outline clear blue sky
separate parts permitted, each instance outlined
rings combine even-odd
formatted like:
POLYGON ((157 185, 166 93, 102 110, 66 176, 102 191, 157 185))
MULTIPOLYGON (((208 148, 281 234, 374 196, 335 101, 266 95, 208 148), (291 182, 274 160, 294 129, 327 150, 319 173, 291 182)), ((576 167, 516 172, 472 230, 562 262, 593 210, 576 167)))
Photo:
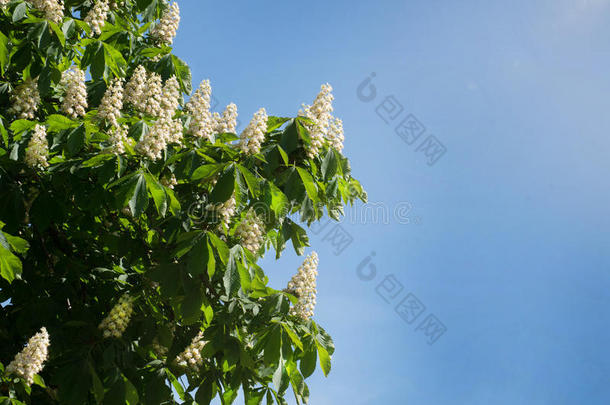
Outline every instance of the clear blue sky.
MULTIPOLYGON (((181 0, 182 21, 174 50, 192 66, 194 83, 210 77, 215 96, 222 105, 237 103, 243 127, 259 106, 276 116, 295 115, 303 101, 310 104, 323 82, 334 86, 336 116, 343 117, 346 134, 345 154, 351 159, 353 170, 369 192, 370 201, 388 209, 390 221, 347 219, 341 224, 354 241, 336 256, 326 228, 310 239, 320 258, 319 293, 315 319, 333 335, 337 348, 329 378, 318 372, 309 380, 312 405, 355 404, 441 405, 446 404, 610 404, 610 251, 609 247, 610 167, 610 24, 610 0, 486 1, 318 1, 298 2, 181 0), (393 130, 406 114, 413 114, 427 129, 414 145, 408 145, 393 130), (425 305, 425 311, 409 325, 393 309, 410 292, 425 305), (431 167, 417 146, 431 133, 446 147, 446 153, 431 167), (391 94, 405 108, 400 116, 387 124, 376 113, 377 106, 391 94), (431 313, 448 328, 431 346, 418 326, 431 313), (404 287, 392 303, 386 303, 375 289, 391 273, 404 287), (357 98, 358 85, 373 71, 377 98, 367 103, 357 98), (357 265, 374 250, 371 263, 378 272, 372 281, 363 281, 356 274, 357 265)), ((302 260, 289 252, 277 263, 270 256, 263 261, 275 287, 282 288, 302 260)))

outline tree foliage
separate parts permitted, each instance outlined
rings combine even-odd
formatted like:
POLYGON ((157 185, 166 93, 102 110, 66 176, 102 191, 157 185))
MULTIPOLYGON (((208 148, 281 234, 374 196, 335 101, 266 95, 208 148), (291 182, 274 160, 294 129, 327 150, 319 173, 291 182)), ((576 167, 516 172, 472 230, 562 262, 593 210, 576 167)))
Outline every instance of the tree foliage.
MULTIPOLYGON (((81 18, 94 6, 91 0, 66 0, 61 24, 50 21, 29 3, 19 0, 4 6, 0 12, 0 298, 0 312, 0 404, 150 404, 173 403, 208 404, 216 396, 226 405, 233 402, 241 388, 247 404, 286 403, 284 397, 290 386, 298 402, 307 402, 309 393, 305 380, 318 365, 326 376, 334 349, 331 338, 317 322, 288 314, 297 297, 271 284, 256 260, 272 249, 278 259, 289 243, 300 256, 309 244, 305 227, 326 214, 337 220, 342 215, 344 205, 367 196, 351 174, 347 158, 327 144, 310 160, 305 152, 310 140, 308 118, 269 117, 265 139, 259 154, 247 155, 235 147, 236 133, 219 133, 212 141, 185 136, 183 143, 169 145, 159 160, 151 160, 139 154, 130 145, 122 155, 108 151, 108 126, 96 116, 100 100, 114 77, 129 78, 139 64, 167 79, 175 75, 185 96, 191 92, 191 73, 185 62, 151 39, 149 32, 168 5, 160 0, 129 0, 111 11, 99 37, 81 18), (25 342, 43 326, 48 330, 51 342, 45 367, 30 386, 3 371, 25 342), (84 117, 72 119, 61 112, 61 73, 75 65, 87 72, 88 111, 84 117), (11 93, 28 78, 36 79, 41 99, 34 119, 21 119, 11 111, 11 93), (133 298, 133 314, 121 338, 105 337, 98 326, 125 293, 133 298), (235 232, 251 208, 264 220, 264 243, 257 253, 244 248, 235 232), (49 153, 48 168, 33 168, 24 161, 36 123, 46 128, 49 153), (202 348, 203 367, 195 374, 173 361, 201 331, 207 344, 202 348), (234 196, 237 209, 228 229, 219 228, 215 207, 234 196), (174 177, 178 183, 171 187, 165 179, 174 177)), ((138 140, 152 127, 154 119, 126 105, 118 122, 129 127, 129 138, 138 140)), ((181 108, 175 116, 186 128, 191 117, 181 108)))

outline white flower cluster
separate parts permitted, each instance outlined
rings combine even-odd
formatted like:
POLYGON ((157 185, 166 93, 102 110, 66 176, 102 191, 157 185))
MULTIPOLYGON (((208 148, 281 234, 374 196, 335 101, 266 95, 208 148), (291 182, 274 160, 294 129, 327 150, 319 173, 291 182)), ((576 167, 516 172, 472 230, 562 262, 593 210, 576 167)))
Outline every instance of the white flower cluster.
POLYGON ((168 118, 172 118, 175 114, 176 109, 180 106, 180 86, 175 76, 172 76, 166 81, 162 91, 161 106, 161 112, 160 116, 165 116, 168 118))
POLYGON ((267 123, 268 117, 264 108, 261 108, 256 112, 248 125, 241 134, 240 139, 239 146, 242 151, 247 154, 255 154, 260 152, 261 145, 264 140, 267 127, 267 123))
POLYGON ((110 337, 120 338, 127 327, 133 311, 133 299, 127 293, 120 298, 118 303, 113 307, 107 317, 103 319, 98 328, 103 330, 103 335, 105 338, 110 337))
POLYGON ((128 128, 125 124, 121 126, 115 126, 111 127, 109 141, 110 145, 110 149, 114 154, 119 155, 125 153, 125 145, 129 144, 130 140, 128 137, 128 128))
POLYGON ((107 15, 110 9, 110 4, 109 6, 108 0, 99 0, 95 2, 95 5, 90 10, 87 14, 84 20, 91 28, 93 33, 96 35, 100 35, 106 21, 107 15))
POLYGON ((27 165, 33 168, 44 168, 49 166, 47 159, 49 153, 45 127, 38 124, 36 124, 34 128, 33 134, 28 144, 25 154, 25 161, 27 165))
POLYGON ((27 385, 32 385, 34 376, 40 372, 43 368, 48 355, 48 348, 50 344, 49 334, 43 326, 39 332, 30 338, 26 347, 21 352, 17 354, 12 362, 6 367, 6 374, 12 374, 20 376, 26 381, 27 385))
POLYGON ((3 7, 7 5, 11 0, 0 0, 0 7, 3 7))
POLYGON ((15 91, 11 95, 11 100, 12 104, 10 111, 16 114, 20 119, 33 119, 40 103, 40 96, 38 90, 36 79, 28 78, 23 83, 16 87, 15 91))
POLYGON ((211 140, 214 130, 215 122, 210 111, 211 90, 210 81, 205 79, 190 99, 186 105, 186 109, 191 115, 191 119, 188 130, 190 134, 196 137, 211 140))
POLYGON ((162 108, 161 104, 163 96, 162 77, 158 74, 153 72, 148 75, 144 89, 143 96, 143 112, 151 116, 156 117, 162 115, 162 108))
POLYGON ((102 98, 98 111, 98 115, 101 119, 105 119, 111 126, 116 127, 118 126, 118 119, 121 115, 121 110, 123 107, 123 78, 114 78, 111 82, 104 95, 102 98))
POLYGON ((155 337, 152 342, 152 347, 153 351, 156 355, 158 358, 162 358, 166 356, 169 349, 161 344, 159 342, 157 338, 158 337, 155 337))
POLYGON ((230 103, 223 112, 222 116, 215 112, 213 116, 215 123, 215 133, 235 133, 237 124, 237 107, 234 103, 230 103))
POLYGON ((341 152, 344 146, 343 147, 344 136, 343 123, 341 119, 334 117, 330 120, 327 138, 332 147, 341 152))
POLYGON ((56 24, 60 24, 63 18, 64 14, 64 6, 62 0, 29 0, 32 5, 43 12, 45 16, 45 18, 56 23, 56 24))
POLYGON ((176 362, 179 366, 190 369, 193 373, 198 373, 200 368, 203 363, 203 358, 201 355, 201 351, 208 342, 203 340, 203 332, 199 332, 192 341, 186 349, 176 357, 176 362))
POLYGON ((246 215, 245 219, 241 222, 236 230, 236 236, 240 239, 241 245, 253 253, 256 254, 264 241, 264 224, 260 218, 252 208, 250 208, 246 215))
POLYGON ((228 229, 231 218, 235 215, 236 205, 236 201, 234 193, 228 200, 221 204, 216 205, 210 204, 205 208, 208 210, 214 210, 215 214, 219 222, 219 229, 223 231, 228 229))
POLYGON ((161 19, 153 29, 150 35, 160 44, 167 45, 171 45, 178 29, 180 20, 180 12, 178 4, 174 1, 170 6, 163 14, 161 19))
POLYGON ((178 183, 176 178, 174 174, 172 173, 170 177, 164 177, 161 179, 161 183, 162 185, 171 189, 174 189, 175 185, 179 184, 178 183))
POLYGON ((87 102, 87 94, 85 82, 85 74, 81 69, 74 67, 62 73, 61 85, 65 87, 65 93, 61 108, 63 112, 70 116, 72 118, 76 118, 79 116, 83 116, 86 114, 87 102))
POLYGON ((168 143, 180 143, 182 139, 182 125, 180 121, 175 120, 165 117, 161 117, 155 122, 150 130, 143 135, 136 146, 136 149, 142 154, 153 160, 160 159, 168 143))
POLYGON ((126 89, 128 100, 140 111, 154 117, 165 117, 169 118, 173 117, 180 103, 180 87, 175 75, 168 79, 164 86, 161 76, 155 72, 148 74, 139 67, 128 84, 126 89), (131 90, 135 94, 128 94, 131 90))
POLYGON ((145 101, 144 94, 146 88, 147 76, 147 72, 143 65, 139 65, 135 70, 131 78, 125 87, 124 98, 124 103, 131 103, 136 109, 141 111, 144 110, 145 101))
POLYGON ((109 7, 110 5, 110 9, 114 10, 118 8, 119 6, 123 6, 124 4, 124 0, 116 1, 118 0, 110 0, 109 7))
POLYGON ((163 85, 161 76, 155 72, 148 74, 143 66, 138 66, 130 80, 125 87, 125 102, 131 103, 138 111, 158 118, 149 131, 143 135, 136 146, 137 151, 153 160, 161 158, 163 152, 169 143, 181 144, 183 137, 182 122, 172 119, 180 103, 180 88, 177 78, 173 76, 163 85))
POLYGON ((332 103, 334 98, 332 94, 332 87, 328 83, 322 85, 319 93, 311 106, 307 105, 303 105, 303 109, 298 114, 313 120, 313 124, 308 127, 311 139, 311 143, 307 151, 308 157, 313 158, 319 151, 322 146, 325 139, 328 139, 332 146, 342 151, 343 146, 343 126, 340 120, 337 121, 331 114, 333 110, 332 103))
POLYGON ((290 313, 301 317, 305 319, 311 318, 314 314, 314 310, 316 302, 316 281, 317 275, 318 257, 316 253, 312 252, 305 260, 299 268, 297 273, 292 277, 287 286, 287 292, 293 294, 298 298, 298 302, 291 308, 290 313))

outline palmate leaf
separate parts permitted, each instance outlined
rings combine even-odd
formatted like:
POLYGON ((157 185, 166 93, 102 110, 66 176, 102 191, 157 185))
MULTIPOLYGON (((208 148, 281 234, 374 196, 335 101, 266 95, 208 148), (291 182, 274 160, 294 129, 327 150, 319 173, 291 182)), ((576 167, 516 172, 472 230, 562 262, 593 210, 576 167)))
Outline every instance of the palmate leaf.
POLYGON ((18 257, 16 256, 3 246, 0 246, 0 275, 6 280, 10 283, 21 275, 22 269, 22 264, 18 257))

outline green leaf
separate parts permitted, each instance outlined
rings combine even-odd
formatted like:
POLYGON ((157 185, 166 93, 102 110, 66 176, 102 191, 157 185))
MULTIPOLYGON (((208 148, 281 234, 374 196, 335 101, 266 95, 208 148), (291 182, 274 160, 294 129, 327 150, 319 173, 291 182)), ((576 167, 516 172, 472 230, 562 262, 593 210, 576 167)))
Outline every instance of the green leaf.
POLYGON ((281 117, 269 116, 267 122, 267 130, 266 132, 268 133, 280 127, 286 122, 290 120, 292 118, 281 117))
POLYGON ((166 374, 172 385, 176 391, 176 392, 181 400, 185 400, 186 399, 185 392, 182 386, 175 376, 171 373, 169 369, 165 369, 166 374))
POLYGON ((284 162, 284 164, 288 165, 289 161, 288 155, 280 145, 277 145, 277 149, 284 162))
POLYGON ((226 292, 228 296, 234 295, 236 291, 240 288, 240 277, 238 269, 238 263, 236 263, 240 260, 241 252, 241 245, 236 245, 230 249, 230 252, 225 273, 223 277, 223 281, 226 292))
POLYGON ((129 206, 134 217, 139 217, 145 211, 148 206, 148 200, 149 200, 146 180, 144 175, 140 173, 134 177, 135 185, 133 194, 129 201, 129 206))
POLYGON ((125 378, 124 382, 125 384, 125 399, 127 404, 130 405, 136 405, 140 404, 138 392, 136 388, 129 380, 130 379, 125 378))
POLYGON ((275 386, 278 393, 283 393, 288 387, 290 380, 282 357, 280 357, 277 367, 273 375, 273 383, 275 386))
POLYGON ((270 327, 271 328, 265 338, 264 357, 264 361, 267 366, 271 366, 277 364, 280 358, 280 351, 282 342, 281 337, 281 328, 276 324, 270 327))
POLYGON ((100 404, 102 403, 104 396, 104 387, 100 379, 94 369, 90 362, 89 364, 89 368, 92 379, 93 391, 94 397, 97 403, 100 404))
POLYGON ((297 131, 296 122, 295 120, 292 120, 288 126, 284 129, 280 138, 280 145, 286 153, 290 154, 299 147, 299 139, 297 131))
POLYGON ((203 303, 203 294, 199 288, 190 288, 182 303, 181 309, 182 311, 182 317, 185 324, 192 324, 198 321, 201 315, 202 311, 201 307, 203 303))
POLYGON ((10 130, 16 135, 28 130, 32 129, 36 124, 36 122, 23 119, 13 121, 10 126, 10 130))
POLYGON ((33 382, 34 384, 46 389, 47 388, 43 379, 39 374, 35 374, 33 378, 33 382))
POLYGON ((16 22, 24 18, 27 12, 27 4, 26 2, 22 2, 16 6, 13 12, 12 19, 13 22, 16 22))
POLYGON ((144 175, 148 189, 152 197, 155 204, 156 209, 160 216, 164 217, 166 213, 168 206, 168 196, 165 190, 165 188, 155 177, 148 173, 144 173, 144 175))
POLYGON ((272 210, 278 217, 288 214, 287 210, 288 206, 288 198, 276 185, 269 181, 264 182, 264 201, 272 210))
POLYGON ((55 33, 57 35, 58 39, 63 47, 65 47, 65 37, 63 32, 57 24, 51 21, 49 21, 49 24, 51 28, 55 33))
POLYGON ((49 132, 56 132, 72 128, 78 127, 80 122, 74 121, 67 117, 59 114, 53 114, 48 117, 46 121, 48 128, 49 132))
POLYGON ((29 248, 29 243, 25 240, 21 238, 4 233, 0 231, 0 234, 3 235, 6 239, 12 250, 17 253, 22 254, 26 253, 29 248))
POLYGON ((229 249, 225 242, 219 239, 219 237, 212 232, 208 232, 207 234, 211 243, 216 249, 218 253, 219 257, 223 264, 227 264, 229 256, 229 249))
POLYGON ((210 195, 210 201, 213 203, 222 203, 229 200, 235 189, 235 169, 231 166, 221 175, 212 191, 210 195))
POLYGON ((223 164, 210 164, 208 165, 203 165, 197 168, 193 173, 191 177, 192 180, 198 180, 202 179, 207 180, 211 178, 221 171, 227 165, 223 164))
POLYGON ((19 277, 22 271, 22 264, 18 257, 16 256, 3 246, 0 246, 0 275, 6 280, 10 283, 15 279, 19 277))
POLYGON ((246 405, 257 405, 261 404, 263 399, 265 395, 265 391, 263 390, 254 391, 245 389, 245 393, 246 405))
POLYGON ((337 161, 337 157, 333 148, 329 148, 321 163, 321 170, 324 180, 328 182, 337 172, 338 163, 337 161))
POLYGON ((189 253, 187 264, 189 272, 194 275, 202 274, 206 274, 208 270, 209 256, 209 251, 208 247, 207 238, 200 238, 195 244, 189 253))
POLYGON ((237 164, 237 167, 243 176, 250 192, 254 198, 258 197, 260 190, 258 180, 248 169, 241 165, 237 164))
POLYGON ((124 379, 120 376, 118 377, 114 383, 110 388, 104 395, 103 405, 125 405, 125 396, 126 392, 124 379))
POLYGON ((5 72, 5 68, 9 62, 8 37, 6 37, 1 31, 0 34, 0 73, 4 73, 5 72))
POLYGON ((319 200, 317 188, 311 175, 304 169, 300 167, 296 167, 297 170, 301 178, 307 194, 314 204, 318 202, 319 200))
POLYGON ((67 136, 66 150, 69 156, 73 156, 77 154, 81 150, 85 144, 86 132, 85 128, 83 124, 69 132, 67 136))
POLYGON ((208 405, 216 395, 217 389, 216 384, 210 377, 206 377, 199 386, 195 395, 195 399, 199 405, 208 405))
POLYGON ((303 349, 303 345, 297 334, 292 330, 288 324, 283 323, 282 326, 292 341, 295 345, 297 347, 302 351, 303 349))
POLYGON ((300 362, 300 370, 303 376, 306 378, 313 374, 315 370, 316 366, 317 354, 317 348, 313 343, 310 347, 310 350, 304 352, 303 357, 300 362))
POLYGON ((320 365, 323 372, 326 377, 330 371, 331 367, 331 360, 330 356, 328 352, 320 343, 316 342, 317 350, 318 352, 320 365))
POLYGON ((105 61, 106 66, 113 72, 116 77, 124 77, 127 64, 121 53, 115 48, 107 43, 103 42, 103 45, 105 61))

